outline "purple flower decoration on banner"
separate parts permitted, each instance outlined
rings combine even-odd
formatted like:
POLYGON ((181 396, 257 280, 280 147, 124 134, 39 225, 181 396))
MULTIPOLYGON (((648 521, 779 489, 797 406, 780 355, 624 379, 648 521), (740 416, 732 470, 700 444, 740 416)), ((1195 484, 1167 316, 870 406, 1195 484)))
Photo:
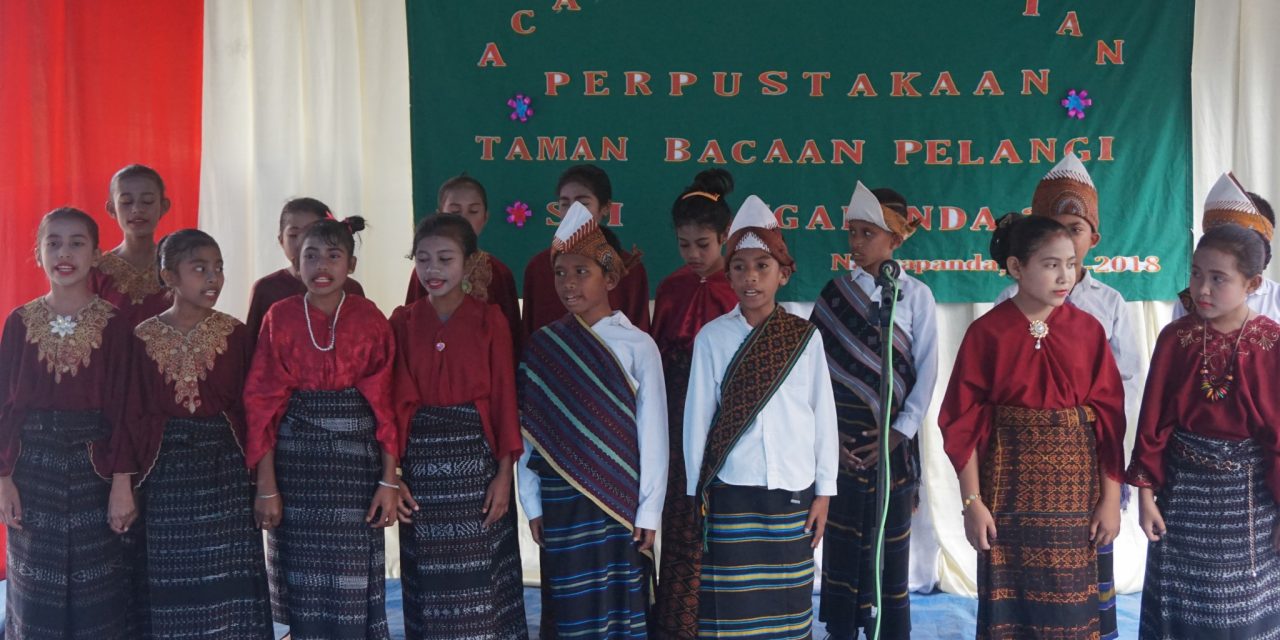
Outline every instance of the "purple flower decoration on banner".
POLYGON ((507 104, 512 110, 509 118, 514 121, 518 120, 523 123, 528 121, 534 114, 531 104, 531 99, 527 96, 518 93, 512 98, 507 101, 507 104))
POLYGON ((1091 106, 1093 101, 1088 96, 1088 91, 1078 91, 1073 89, 1068 92, 1067 97, 1061 101, 1061 105, 1067 109, 1068 118, 1085 119, 1085 109, 1091 106))
POLYGON ((510 205, 506 207, 507 217, 508 222, 515 225, 520 228, 523 228, 525 222, 531 215, 531 211, 529 207, 526 203, 517 200, 510 205))

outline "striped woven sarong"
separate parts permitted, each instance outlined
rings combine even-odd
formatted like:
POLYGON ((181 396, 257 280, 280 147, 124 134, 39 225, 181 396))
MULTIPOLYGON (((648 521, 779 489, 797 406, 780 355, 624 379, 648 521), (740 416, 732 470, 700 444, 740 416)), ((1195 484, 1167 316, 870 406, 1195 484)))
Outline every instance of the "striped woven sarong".
POLYGON ((803 530, 814 493, 812 488, 801 492, 737 486, 716 482, 708 488, 707 547, 702 559, 699 613, 699 637, 771 640, 807 639, 811 637, 814 566, 811 536, 803 530))
POLYGON ((652 564, 651 559, 637 550, 631 529, 607 514, 548 465, 536 449, 529 464, 539 474, 543 512, 543 534, 546 553, 541 578, 549 587, 555 613, 554 628, 555 638, 646 638, 652 564))
POLYGON ((215 638, 231 640, 258 640, 272 637, 272 629, 261 532, 254 523, 252 510, 254 490, 245 467, 244 455, 235 439, 228 421, 222 416, 211 418, 171 418, 167 421, 155 465, 144 481, 147 557, 151 632, 156 638, 175 639, 215 638))
POLYGON ((279 427, 275 456, 276 477, 284 508, 282 523, 268 537, 268 568, 271 579, 273 609, 277 621, 289 625, 292 640, 386 640, 389 636, 386 618, 384 580, 385 562, 384 533, 365 522, 365 515, 381 475, 381 450, 375 438, 376 417, 360 392, 353 388, 339 391, 294 391, 279 427))
POLYGON ((21 437, 21 451, 12 477, 23 508, 22 529, 8 528, 8 577, 6 593, 5 636, 11 640, 131 640, 126 624, 130 603, 130 573, 119 538, 107 526, 107 510, 110 485, 96 473, 91 462, 90 444, 108 434, 98 412, 65 412, 43 411, 27 414, 21 437))
POLYGON ((406 638, 410 640, 520 640, 528 638, 519 551, 516 537, 514 504, 504 519, 482 529, 484 498, 498 467, 485 437, 479 414, 473 405, 446 407, 421 407, 412 419, 407 449, 402 463, 403 477, 420 507, 411 524, 399 527, 406 638))
POLYGON ((1002 406, 996 408, 990 440, 981 462, 981 497, 992 513, 999 536, 989 551, 979 552, 977 637, 981 640, 1020 640, 1026 638, 1084 639, 1095 640, 1099 637, 1096 554, 1089 540, 1090 521, 1099 496, 1099 486, 1093 410, 1088 406, 1054 411, 1002 406))
MULTIPOLYGON (((881 467, 862 470, 840 468, 837 494, 831 500, 824 545, 820 616, 833 640, 856 639, 860 627, 871 633, 876 620, 872 614, 876 573, 874 547, 879 527, 879 496, 877 482, 881 467)), ((834 278, 821 292, 811 318, 821 332, 831 375, 842 446, 851 449, 878 442, 862 433, 882 426, 880 393, 883 343, 880 327, 873 321, 874 302, 848 276, 834 278)), ((916 503, 919 459, 916 439, 905 441, 890 454, 891 487, 883 559, 880 637, 885 640, 910 637, 909 560, 911 519, 916 503)), ((891 410, 895 416, 914 386, 916 376, 910 336, 895 325, 892 333, 894 382, 891 410)))
POLYGON ((1157 497, 1167 530, 1161 540, 1149 544, 1141 611, 1140 636, 1141 640, 1274 640, 1280 637, 1280 560, 1271 541, 1277 518, 1277 505, 1265 481, 1267 467, 1263 451, 1254 440, 1232 441, 1213 439, 1176 429, 1164 456, 1168 476, 1157 497))

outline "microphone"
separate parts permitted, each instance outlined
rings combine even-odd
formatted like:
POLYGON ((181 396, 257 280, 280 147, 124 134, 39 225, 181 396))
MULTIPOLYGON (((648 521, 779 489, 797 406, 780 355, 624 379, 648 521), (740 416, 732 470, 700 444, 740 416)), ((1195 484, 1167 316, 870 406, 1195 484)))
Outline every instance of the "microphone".
POLYGON ((890 289, 901 274, 901 266, 894 260, 890 259, 882 262, 879 268, 879 273, 875 280, 877 285, 885 289, 890 289))

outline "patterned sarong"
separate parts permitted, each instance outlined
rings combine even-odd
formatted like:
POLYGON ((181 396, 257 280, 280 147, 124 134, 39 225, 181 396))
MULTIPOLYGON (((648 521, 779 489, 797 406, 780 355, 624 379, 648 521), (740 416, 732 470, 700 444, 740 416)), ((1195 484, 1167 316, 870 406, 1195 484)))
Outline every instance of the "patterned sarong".
MULTIPOLYGON (((824 546, 820 615, 833 639, 857 638, 859 628, 874 628, 874 546, 879 523, 877 483, 880 467, 863 470, 840 469, 837 494, 831 500, 824 546)), ((822 334, 833 385, 840 434, 844 447, 857 448, 877 441, 862 434, 880 427, 881 351, 883 347, 880 328, 872 320, 873 303, 849 277, 837 277, 823 289, 811 318, 822 334)), ((910 524, 915 505, 919 470, 917 440, 904 441, 890 456, 891 485, 882 572, 881 637, 885 640, 910 637, 909 576, 910 524)), ((914 385, 916 375, 910 337, 897 326, 893 327, 894 373, 892 415, 896 415, 914 385)))
POLYGON ((527 640, 520 557, 516 535, 514 504, 503 519, 482 529, 484 498, 498 467, 485 437, 479 414, 473 405, 446 407, 421 407, 412 419, 407 449, 402 463, 403 477, 420 507, 411 524, 399 528, 406 637, 410 640, 527 640))
POLYGON ((6 594, 5 637, 11 639, 130 640, 126 624, 130 603, 130 573, 119 537, 107 526, 107 510, 110 485, 97 474, 91 462, 90 444, 108 434, 98 412, 64 412, 42 411, 27 415, 21 436, 21 451, 12 476, 23 508, 22 529, 8 528, 8 578, 6 594))
POLYGON ((996 408, 992 433, 981 463, 981 493, 995 520, 998 538, 989 551, 979 552, 978 573, 979 600, 977 630, 979 640, 1021 639, 1026 638, 1097 639, 1099 635, 1098 579, 1095 552, 1089 540, 1090 521, 1099 496, 1097 457, 1093 425, 1096 418, 1091 407, 1054 410, 1001 406, 996 408))
POLYGON ((1167 478, 1157 498, 1167 529, 1161 540, 1149 544, 1141 611, 1140 636, 1141 640, 1274 640, 1280 637, 1280 559, 1271 542, 1277 519, 1277 505, 1265 481, 1264 451, 1252 439, 1234 442, 1203 437, 1176 428, 1165 455, 1167 478))
POLYGON ((272 637, 272 628, 261 531, 254 524, 252 509, 254 492, 240 448, 225 417, 199 419, 172 418, 167 421, 155 465, 144 480, 146 529, 145 544, 147 555, 151 633, 157 638, 175 639, 216 638, 232 640, 259 640, 272 637))
POLYGON ((658 637, 674 640, 690 640, 697 637, 698 623, 698 593, 700 582, 693 560, 701 556, 703 542, 695 513, 695 501, 686 494, 687 480, 683 454, 683 411, 691 366, 691 352, 670 352, 663 354, 663 365, 668 401, 668 426, 669 448, 668 485, 663 508, 660 571, 654 607, 655 631, 658 637))
POLYGON ((698 637, 764 640, 797 640, 811 638, 814 566, 812 536, 803 530, 814 495, 813 488, 800 492, 729 485, 716 481, 708 488, 707 547, 702 561, 698 637))
POLYGON ((385 568, 384 534, 364 520, 382 470, 381 449, 375 438, 376 418, 361 393, 353 388, 340 391, 294 391, 279 428, 275 457, 276 477, 284 508, 282 523, 268 537, 268 568, 271 579, 273 609, 277 622, 289 625, 292 640, 386 640, 389 636, 385 608, 384 574, 385 568))

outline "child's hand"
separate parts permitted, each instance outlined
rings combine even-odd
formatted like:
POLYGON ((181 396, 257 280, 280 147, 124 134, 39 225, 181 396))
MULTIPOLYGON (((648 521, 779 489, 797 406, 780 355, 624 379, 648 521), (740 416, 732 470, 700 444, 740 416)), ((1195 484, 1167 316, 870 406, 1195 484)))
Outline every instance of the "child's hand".
POLYGON ((656 532, 652 529, 643 529, 638 527, 634 529, 633 542, 638 544, 637 550, 641 552, 650 550, 653 546, 656 538, 656 532))
POLYGON ((0 524, 22 531, 22 508, 18 490, 11 477, 0 478, 0 524))
POLYGON ((276 494, 269 498, 256 498, 254 504, 254 515, 257 525, 265 531, 278 527, 282 521, 283 507, 282 497, 277 490, 264 495, 276 494))
POLYGON ((530 520, 529 523, 530 534, 533 541, 540 547, 545 547, 543 539, 543 520, 541 516, 530 520))
POLYGON ((489 484, 486 491, 482 513, 487 514, 482 524, 482 528, 486 529, 506 515, 510 506, 511 488, 512 484, 510 471, 504 473, 500 471, 489 484))
POLYGON ((138 514, 132 488, 132 482, 129 476, 125 475, 116 477, 113 481, 109 497, 108 512, 108 525, 116 534, 125 533, 137 518, 138 514))
POLYGON ((1101 548, 1112 542, 1118 535, 1121 524, 1121 517, 1118 497, 1103 497, 1097 504, 1092 517, 1090 526, 1091 538, 1094 548, 1101 548))
POLYGON ((997 531, 993 516, 985 504, 980 500, 974 500, 964 512, 964 521, 966 538, 973 548, 980 551, 989 551, 993 543, 997 541, 997 531))
MULTIPOLYGON (((871 443, 855 449, 850 453, 860 462, 859 469, 871 468, 875 466, 879 460, 880 447, 879 440, 879 429, 863 431, 863 435, 874 439, 871 443)), ((905 438, 900 432, 890 429, 889 444, 890 451, 895 450, 905 438)))
POLYGON ((808 511, 808 515, 805 526, 805 533, 813 533, 813 539, 811 543, 811 548, 816 549, 820 544, 825 532, 830 498, 827 496, 815 496, 808 511))
POLYGON ((379 484, 371 501, 366 517, 366 522, 374 528, 387 528, 394 522, 392 516, 397 513, 401 487, 389 487, 379 484))
POLYGON ((1139 509, 1140 524, 1143 531, 1149 541, 1158 542, 1166 532, 1166 526, 1162 515, 1154 498, 1154 491, 1149 488, 1140 488, 1139 509))
POLYGON ((419 505, 413 497, 409 487, 402 477, 399 482, 400 486, 398 493, 397 515, 398 519, 401 524, 412 524, 412 514, 420 510, 419 505))

